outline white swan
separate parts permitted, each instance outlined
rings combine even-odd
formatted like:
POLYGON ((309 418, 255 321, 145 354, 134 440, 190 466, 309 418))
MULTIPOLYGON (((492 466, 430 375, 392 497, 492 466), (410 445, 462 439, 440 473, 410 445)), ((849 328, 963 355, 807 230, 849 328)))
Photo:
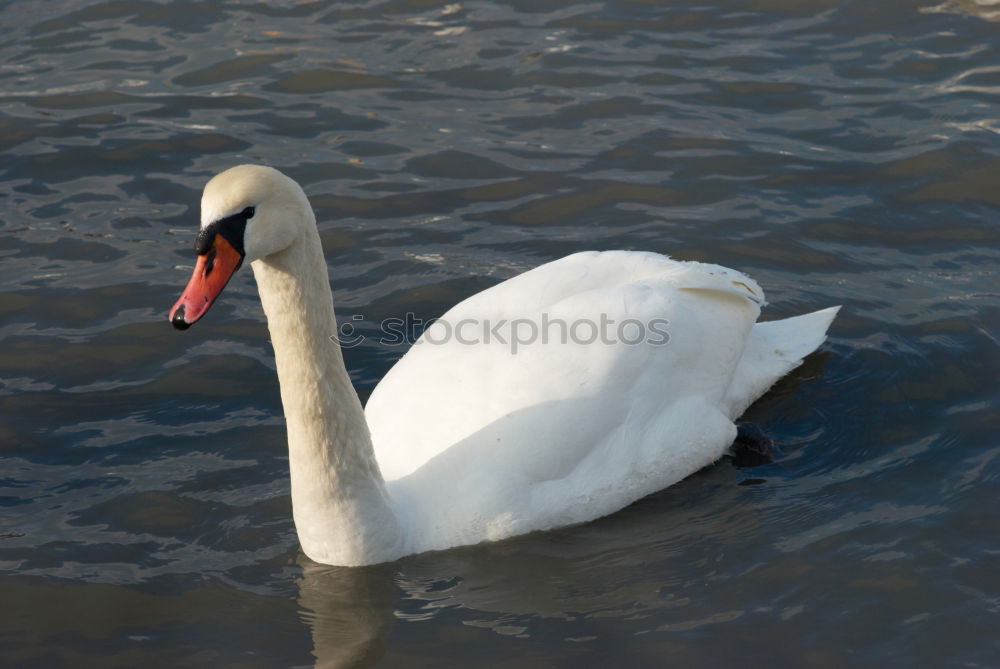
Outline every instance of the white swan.
POLYGON ((287 427, 294 519, 304 553, 317 562, 340 565, 374 564, 414 553, 476 543, 590 520, 613 512, 718 460, 735 438, 734 418, 821 343, 838 307, 780 321, 755 324, 764 295, 755 282, 741 273, 715 265, 674 261, 658 254, 620 251, 578 253, 533 269, 460 302, 435 323, 379 383, 364 411, 346 371, 339 345, 327 269, 312 209, 299 185, 275 169, 245 164, 216 175, 204 188, 196 270, 168 317, 181 330, 201 318, 244 259, 251 261, 273 344, 287 427), (586 342, 604 325, 603 341, 586 342), (528 343, 533 323, 538 340, 528 343))

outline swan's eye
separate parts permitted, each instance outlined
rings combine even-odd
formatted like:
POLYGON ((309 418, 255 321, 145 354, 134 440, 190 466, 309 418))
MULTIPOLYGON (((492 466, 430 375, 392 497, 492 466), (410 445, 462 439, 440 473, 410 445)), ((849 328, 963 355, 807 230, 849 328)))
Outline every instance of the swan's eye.
POLYGON ((241 212, 241 216, 248 220, 254 216, 255 212, 255 207, 247 207, 241 212))

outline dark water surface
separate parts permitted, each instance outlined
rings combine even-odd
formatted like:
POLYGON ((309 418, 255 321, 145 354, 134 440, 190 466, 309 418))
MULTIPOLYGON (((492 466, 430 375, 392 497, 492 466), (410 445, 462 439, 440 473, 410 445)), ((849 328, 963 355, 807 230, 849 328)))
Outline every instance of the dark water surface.
MULTIPOLYGON (((714 0, 707 3, 626 2, 208 2, 21 0, 0 5, 0 280, 0 568, 3 572, 0 667, 256 667, 368 665, 423 667, 1000 667, 1000 448, 997 437, 1000 220, 1000 29, 997 7, 936 1, 714 0), (727 460, 605 519, 577 527, 354 570, 316 566, 300 555, 291 518, 283 422, 270 348, 251 273, 241 270, 207 318, 185 334, 172 331, 164 317, 189 275, 201 187, 211 174, 239 162, 268 162, 301 181, 317 208, 339 313, 370 335, 382 319, 407 312, 430 318, 463 297, 532 266, 578 250, 629 247, 725 264, 751 273, 769 293, 768 319, 843 303, 828 344, 747 412, 784 450, 776 463, 742 468, 727 460)), ((404 349, 370 341, 346 353, 363 399, 404 349)))

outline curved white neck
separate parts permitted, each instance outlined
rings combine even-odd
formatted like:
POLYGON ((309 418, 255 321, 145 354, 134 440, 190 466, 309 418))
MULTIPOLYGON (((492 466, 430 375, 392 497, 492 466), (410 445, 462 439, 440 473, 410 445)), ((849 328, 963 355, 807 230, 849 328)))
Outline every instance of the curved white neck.
POLYGON ((293 510, 298 536, 305 554, 318 562, 348 566, 375 563, 394 559, 402 553, 402 536, 375 459, 365 415, 345 367, 339 345, 328 274, 314 221, 306 233, 287 249, 252 263, 273 346, 287 427, 293 510))

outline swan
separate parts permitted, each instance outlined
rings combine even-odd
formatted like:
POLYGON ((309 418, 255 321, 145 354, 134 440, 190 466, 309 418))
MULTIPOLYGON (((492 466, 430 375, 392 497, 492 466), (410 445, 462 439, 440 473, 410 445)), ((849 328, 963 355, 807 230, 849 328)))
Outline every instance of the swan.
POLYGON ((776 381, 822 343, 839 306, 774 322, 756 323, 765 296, 756 282, 739 272, 711 264, 676 261, 655 253, 618 251, 582 252, 544 264, 463 300, 431 325, 375 388, 364 410, 346 371, 339 342, 328 272, 313 211, 300 185, 276 169, 244 164, 217 174, 204 187, 195 271, 167 318, 180 330, 201 319, 244 260, 251 264, 268 324, 286 422, 294 521, 303 553, 316 562, 349 567, 388 562, 406 555, 493 540, 588 521, 616 511, 718 460, 734 441, 735 419, 776 381))

